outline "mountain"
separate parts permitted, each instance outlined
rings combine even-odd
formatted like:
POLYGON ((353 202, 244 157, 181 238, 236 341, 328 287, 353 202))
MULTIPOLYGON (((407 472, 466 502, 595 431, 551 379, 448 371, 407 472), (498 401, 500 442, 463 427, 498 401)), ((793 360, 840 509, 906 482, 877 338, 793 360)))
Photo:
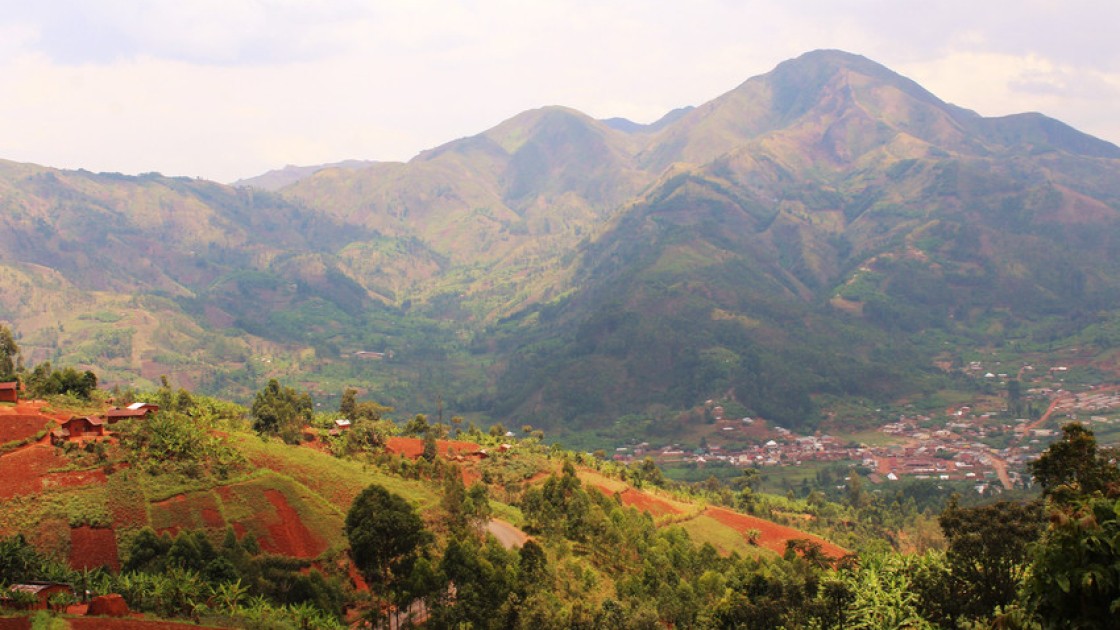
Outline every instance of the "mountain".
POLYGON ((1018 328, 1031 339, 1061 336, 1094 319, 1088 312, 1115 314, 1120 275, 1114 254, 1120 207, 1114 178, 1103 175, 1117 170, 1117 148, 1039 115, 990 120, 942 102, 916 84, 860 57, 826 50, 794 60, 683 116, 635 156, 641 166, 666 169, 657 182, 619 213, 586 248, 574 281, 587 289, 547 311, 555 329, 568 331, 563 343, 515 352, 498 394, 505 414, 584 419, 589 426, 636 410, 672 434, 680 418, 659 408, 682 409, 710 397, 734 400, 750 412, 800 426, 816 423, 814 401, 825 395, 881 399, 928 390, 936 380, 928 337, 959 334, 957 347, 1006 341, 1006 333, 984 334, 996 320, 1001 331, 1018 328), (1071 322, 1064 330, 1043 323, 1056 316, 1071 322))
POLYGON ((263 190, 274 191, 292 184, 321 170, 331 168, 339 168, 355 170, 366 168, 376 164, 376 162, 360 160, 346 160, 339 162, 318 165, 304 166, 288 165, 281 169, 271 170, 260 175, 235 181, 231 186, 253 188, 263 190))
POLYGON ((358 382, 398 408, 430 413, 438 404, 479 418, 534 422, 552 428, 679 435, 697 420, 688 410, 709 399, 792 426, 811 427, 834 415, 836 401, 860 401, 863 409, 949 387, 954 376, 938 369, 981 347, 1052 345, 1088 332, 1100 353, 1112 352, 1120 284, 1115 235, 1120 224, 1120 148, 1036 113, 990 119, 942 101, 919 85, 866 58, 838 51, 816 51, 788 61, 699 107, 677 109, 652 125, 597 120, 565 107, 547 107, 522 113, 482 133, 425 151, 409 162, 287 169, 237 187, 151 174, 134 178, 0 162, 1 318, 13 323, 33 358, 97 365, 112 382, 155 381, 161 373, 206 390, 246 397, 268 376, 288 378, 326 398, 358 382))

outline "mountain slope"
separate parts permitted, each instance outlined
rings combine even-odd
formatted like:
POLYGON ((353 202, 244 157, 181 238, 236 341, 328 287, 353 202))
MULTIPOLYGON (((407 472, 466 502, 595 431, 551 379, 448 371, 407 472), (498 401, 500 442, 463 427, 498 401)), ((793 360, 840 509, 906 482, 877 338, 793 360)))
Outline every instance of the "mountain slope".
POLYGON ((134 178, 0 162, 0 273, 8 290, 0 293, 0 317, 13 322, 32 358, 75 361, 108 369, 110 382, 151 381, 166 373, 193 386, 246 396, 267 376, 285 376, 325 393, 357 380, 381 392, 381 400, 420 413, 445 401, 479 417, 594 429, 628 416, 667 436, 688 427, 687 409, 711 397, 790 425, 814 426, 831 398, 885 401, 932 391, 947 377, 932 368, 934 355, 1023 339, 1053 341, 1097 322, 1119 320, 1120 270, 1115 242, 1120 224, 1120 149, 1036 113, 989 119, 942 101, 917 84, 865 58, 837 51, 816 51, 782 64, 708 103, 671 113, 651 126, 599 121, 562 106, 524 112, 487 131, 424 152, 409 162, 319 169, 274 192, 150 174, 134 178))
POLYGON ((1010 326, 1028 326, 1061 313, 1114 310, 1120 287, 1120 269, 1113 256, 1120 215, 1115 179, 1099 175, 1120 169, 1115 146, 1091 139, 1040 115, 990 121, 940 101, 920 87, 858 56, 822 51, 791 61, 692 112, 664 131, 638 159, 650 164, 675 164, 641 198, 626 207, 584 252, 575 281, 589 288, 560 307, 558 321, 569 326, 565 343, 543 354, 533 347, 520 353, 501 386, 504 412, 581 418, 592 426, 634 410, 654 415, 659 404, 682 409, 710 397, 734 400, 749 411, 798 426, 817 422, 813 399, 821 395, 882 397, 918 392, 933 374, 930 351, 915 334, 934 329, 987 343, 1002 337, 973 334, 996 314, 1010 326))

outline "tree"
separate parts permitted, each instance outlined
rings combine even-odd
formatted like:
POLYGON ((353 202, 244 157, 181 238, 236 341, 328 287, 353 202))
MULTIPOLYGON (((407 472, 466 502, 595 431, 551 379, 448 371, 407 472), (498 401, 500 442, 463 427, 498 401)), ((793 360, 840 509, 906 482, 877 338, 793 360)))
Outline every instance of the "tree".
POLYGON ((407 423, 402 430, 402 434, 409 435, 423 436, 427 434, 431 428, 424 414, 417 414, 407 423))
POLYGON ((346 388, 343 392, 339 407, 339 411, 345 418, 353 419, 356 408, 356 400, 357 390, 350 388, 346 388))
POLYGON ((343 393, 338 412, 355 423, 360 420, 367 420, 373 422, 380 421, 384 415, 393 411, 393 407, 388 407, 372 401, 356 401, 357 390, 350 388, 346 388, 343 393))
POLYGON ((33 397, 43 397, 53 395, 71 394, 80 398, 89 399, 91 393, 97 386, 97 376, 91 371, 79 372, 70 366, 60 370, 54 370, 50 362, 45 361, 34 368, 27 376, 25 384, 29 395, 33 397))
POLYGON ((431 462, 436 459, 438 452, 437 444, 434 430, 429 430, 424 433, 422 442, 423 446, 421 457, 426 461, 431 462))
POLYGON ((1078 424, 1069 424, 1063 427, 1063 439, 1051 445, 1031 467, 1031 472, 1043 487, 1048 499, 1050 526, 1035 550, 1033 570, 1027 584, 1028 599, 1046 627, 1089 628, 1115 628, 1116 615, 1120 608, 1120 471, 1110 450, 1098 449, 1093 432, 1078 424))
POLYGON ((1008 408, 1010 412, 1016 415, 1020 415, 1023 409, 1022 392, 1022 387, 1021 382, 1017 379, 1011 379, 1007 382, 1008 408))
POLYGON ((1050 528, 1036 550, 1034 566, 1026 590, 1030 601, 1046 627, 1097 629, 1115 628, 1120 605, 1120 501, 1095 497, 1078 500, 1074 504, 1061 506, 1050 516, 1050 528))
POLYGON ((20 366, 20 350, 14 339, 10 330, 7 326, 0 324, 0 382, 5 381, 10 381, 15 378, 17 370, 20 366))
POLYGON ((432 541, 432 535, 426 530, 417 510, 403 498, 374 483, 363 490, 353 502, 345 518, 345 530, 350 546, 350 553, 355 565, 369 582, 388 588, 395 578, 409 575, 412 563, 432 541))
POLYGON ((960 508, 955 495, 938 520, 948 542, 947 559, 954 588, 955 597, 960 612, 973 617, 988 617, 997 606, 1005 607, 1014 601, 1029 564, 1029 546, 1041 536, 1043 524, 1041 506, 1036 503, 1001 502, 974 508, 960 508))
POLYGON ((266 387, 256 394, 251 410, 253 418, 253 427, 258 433, 281 434, 288 442, 298 442, 298 434, 303 425, 310 421, 313 410, 313 404, 309 393, 300 393, 289 387, 282 387, 276 379, 270 379, 266 387))
POLYGON ((1109 450, 1098 449, 1094 433, 1079 423, 1071 423, 1062 427, 1063 435, 1062 439, 1050 445, 1038 460, 1029 464, 1030 471, 1036 480, 1042 485, 1044 494, 1064 501, 1074 496, 1095 493, 1116 494, 1120 489, 1120 469, 1110 461, 1115 455, 1109 450))

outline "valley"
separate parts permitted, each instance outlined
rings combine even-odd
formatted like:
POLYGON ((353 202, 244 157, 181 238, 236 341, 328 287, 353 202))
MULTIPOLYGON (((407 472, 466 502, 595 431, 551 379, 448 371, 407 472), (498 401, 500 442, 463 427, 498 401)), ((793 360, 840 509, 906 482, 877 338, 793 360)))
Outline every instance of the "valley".
POLYGON ((0 315, 14 330, 28 360, 95 368, 105 385, 156 387, 164 374, 176 385, 245 402, 270 377, 301 387, 329 408, 345 387, 356 386, 408 415, 437 413, 441 404, 478 423, 534 424, 567 445, 593 450, 649 441, 695 449, 708 433, 695 412, 707 400, 802 435, 859 433, 905 417, 932 415, 942 393, 968 407, 988 394, 989 384, 959 375, 965 356, 1008 349, 1039 365, 1059 363, 1064 348, 1077 347, 1107 386, 1120 342, 1119 275, 1112 237, 1120 220, 1120 148, 1037 114, 987 118, 942 101, 919 85, 866 58, 837 51, 814 51, 787 62, 698 107, 677 111, 653 126, 609 124, 562 106, 526 111, 486 131, 433 148, 405 163, 345 163, 293 169, 234 187, 190 178, 67 171, 11 162, 0 163, 0 315))

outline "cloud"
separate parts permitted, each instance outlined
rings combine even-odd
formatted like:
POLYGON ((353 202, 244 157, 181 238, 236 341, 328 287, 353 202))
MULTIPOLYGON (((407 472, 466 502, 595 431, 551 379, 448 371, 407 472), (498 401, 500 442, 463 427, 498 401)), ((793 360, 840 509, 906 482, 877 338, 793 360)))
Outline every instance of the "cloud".
POLYGON ((940 97, 955 104, 972 109, 985 116, 1000 116, 1030 111, 1040 112, 1059 119, 1085 132, 1113 142, 1120 141, 1120 123, 1106 104, 1120 101, 1120 72, 1113 73, 1065 64, 1036 55, 1021 56, 997 53, 955 52, 945 56, 920 63, 906 64, 895 69, 914 79, 940 97))
POLYGON ((695 0, 685 5, 667 0, 568 1, 300 0, 133 0, 1 2, 0 49, 0 157, 74 168, 197 175, 229 181, 288 163, 317 163, 349 158, 403 160, 448 140, 477 133, 526 109, 555 104, 571 106, 597 117, 623 116, 649 123, 675 107, 700 104, 791 57, 815 48, 840 48, 863 54, 913 78, 946 100, 991 115, 1036 109, 1116 142, 1120 131, 1109 119, 1117 98, 1117 53, 1111 32, 1120 5, 1094 9, 1077 0, 1059 6, 1039 1, 900 3, 893 0, 746 2, 695 0))

